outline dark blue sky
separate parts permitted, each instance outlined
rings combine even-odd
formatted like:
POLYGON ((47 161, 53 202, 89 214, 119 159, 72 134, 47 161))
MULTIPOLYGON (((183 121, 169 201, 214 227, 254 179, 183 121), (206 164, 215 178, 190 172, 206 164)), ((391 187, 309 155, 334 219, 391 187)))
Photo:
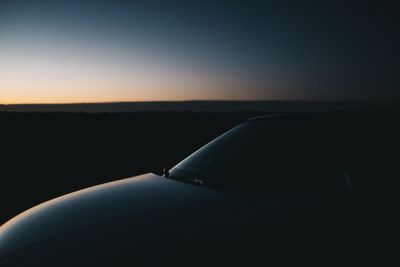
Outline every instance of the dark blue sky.
POLYGON ((400 25, 396 7, 381 1, 194 1, 78 1, 71 0, 35 1, 4 1, 0 1, 0 58, 5 59, 0 62, 0 102, 82 102, 105 101, 206 99, 268 99, 335 100, 389 100, 400 99, 399 57, 400 25))

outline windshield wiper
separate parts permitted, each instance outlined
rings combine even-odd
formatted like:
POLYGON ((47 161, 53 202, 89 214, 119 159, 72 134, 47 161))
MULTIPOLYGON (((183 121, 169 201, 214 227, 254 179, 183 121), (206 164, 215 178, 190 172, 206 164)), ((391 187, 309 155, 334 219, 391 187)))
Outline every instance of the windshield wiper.
POLYGON ((201 185, 205 184, 204 183, 201 179, 195 178, 186 177, 182 177, 171 175, 170 175, 166 178, 168 178, 181 181, 184 182, 192 184, 201 185))
POLYGON ((200 185, 204 185, 204 183, 202 179, 190 177, 185 177, 178 175, 180 176, 175 175, 171 175, 169 172, 169 170, 165 168, 163 171, 163 175, 164 177, 172 179, 177 180, 188 183, 193 184, 200 185))
POLYGON ((178 172, 174 171, 173 170, 171 174, 170 171, 168 168, 164 168, 163 171, 163 175, 164 177, 180 181, 192 184, 200 185, 204 185, 204 180, 201 178, 197 177, 197 175, 196 174, 190 175, 191 174, 184 172, 186 173, 178 172))

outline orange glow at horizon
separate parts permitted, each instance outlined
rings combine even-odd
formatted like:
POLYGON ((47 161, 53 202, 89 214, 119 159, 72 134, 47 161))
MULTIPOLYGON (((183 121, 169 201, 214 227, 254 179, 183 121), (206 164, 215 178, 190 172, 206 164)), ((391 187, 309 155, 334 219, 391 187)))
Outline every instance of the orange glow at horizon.
POLYGON ((0 51, 0 104, 35 104, 58 103, 126 102, 135 101, 172 101, 195 100, 253 100, 260 99, 260 94, 256 91, 264 93, 263 98, 277 99, 269 90, 269 95, 265 96, 265 90, 258 90, 265 85, 233 73, 220 73, 210 69, 206 69, 195 63, 189 63, 176 58, 171 58, 150 52, 143 48, 124 50, 111 50, 106 47, 75 46, 62 42, 36 43, 29 40, 15 40, 9 43, 5 42, 0 51))
POLYGON ((6 84, 3 79, 0 83, 0 104, 51 104, 76 103, 127 102, 160 101, 213 100, 256 100, 260 98, 251 97, 246 90, 246 84, 230 84, 207 80, 187 81, 183 80, 172 83, 159 81, 159 83, 146 81, 127 83, 107 81, 99 82, 87 80, 70 82, 60 81, 58 86, 58 81, 47 81, 41 84, 28 84, 25 86, 16 82, 6 84), (236 94, 229 93, 232 89, 236 90, 236 94), (8 91, 3 89, 8 87, 8 91))

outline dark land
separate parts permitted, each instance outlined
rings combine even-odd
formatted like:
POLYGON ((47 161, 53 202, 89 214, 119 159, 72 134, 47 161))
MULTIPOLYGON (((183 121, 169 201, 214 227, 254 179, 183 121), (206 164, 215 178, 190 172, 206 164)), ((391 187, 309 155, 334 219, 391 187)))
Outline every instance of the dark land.
POLYGON ((168 102, 122 102, 100 103, 68 104, 36 104, 0 105, 0 111, 11 112, 73 112, 96 113, 143 112, 152 112, 156 111, 163 112, 254 112, 287 112, 333 110, 384 109, 397 109, 400 107, 399 102, 395 101, 391 102, 364 102, 344 101, 340 102, 316 101, 172 101, 168 102))

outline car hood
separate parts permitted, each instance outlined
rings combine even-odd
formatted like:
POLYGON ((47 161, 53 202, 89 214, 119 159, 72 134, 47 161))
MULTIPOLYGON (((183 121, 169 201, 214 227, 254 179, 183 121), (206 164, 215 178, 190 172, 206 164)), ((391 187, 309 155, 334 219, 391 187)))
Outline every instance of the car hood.
POLYGON ((9 221, 0 227, 0 259, 1 259, 22 249, 30 247, 42 241, 73 232, 82 228, 123 217, 162 210, 169 208, 212 199, 217 195, 226 194, 214 190, 169 179, 152 174, 147 174, 139 176, 121 180, 92 187, 62 196, 39 205, 24 212, 9 221))

